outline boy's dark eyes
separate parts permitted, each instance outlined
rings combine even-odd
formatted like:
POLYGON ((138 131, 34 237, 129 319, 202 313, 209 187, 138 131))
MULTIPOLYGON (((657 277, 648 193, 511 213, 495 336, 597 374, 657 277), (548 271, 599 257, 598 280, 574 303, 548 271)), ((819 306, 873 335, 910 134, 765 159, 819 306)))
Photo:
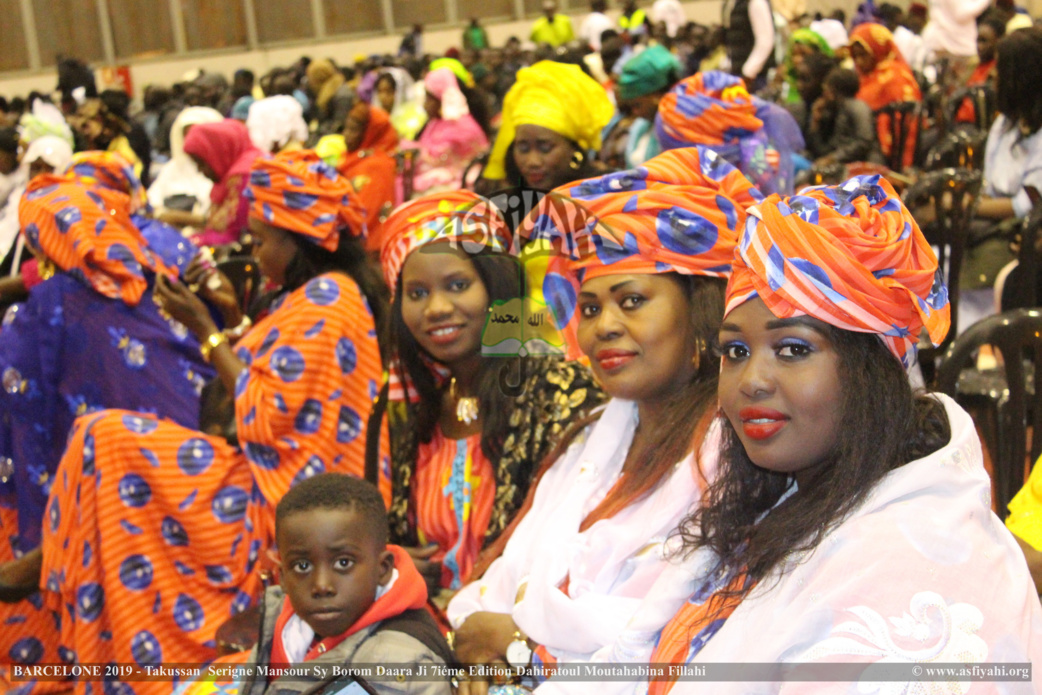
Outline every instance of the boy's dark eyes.
POLYGON ((311 563, 306 560, 297 560, 291 563, 291 569, 297 572, 306 572, 311 569, 311 563))

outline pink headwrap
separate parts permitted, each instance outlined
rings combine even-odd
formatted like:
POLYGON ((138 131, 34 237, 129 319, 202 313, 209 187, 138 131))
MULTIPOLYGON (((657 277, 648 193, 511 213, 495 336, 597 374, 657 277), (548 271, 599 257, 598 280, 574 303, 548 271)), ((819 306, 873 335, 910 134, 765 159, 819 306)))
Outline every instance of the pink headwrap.
POLYGON ((424 82, 426 91, 441 101, 441 118, 445 120, 454 121, 470 114, 469 108, 465 98, 459 87, 455 74, 448 68, 440 68, 427 73, 424 82))

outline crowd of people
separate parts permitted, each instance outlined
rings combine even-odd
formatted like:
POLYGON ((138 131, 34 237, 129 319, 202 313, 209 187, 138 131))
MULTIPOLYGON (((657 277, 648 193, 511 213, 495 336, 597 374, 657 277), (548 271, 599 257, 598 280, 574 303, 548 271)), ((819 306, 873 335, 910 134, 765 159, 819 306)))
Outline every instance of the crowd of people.
MULTIPOLYGON (((820 666, 1042 663, 1042 465, 1008 509, 991 509, 991 481, 974 421, 952 398, 923 389, 918 348, 942 343, 953 323, 946 273, 920 226, 933 220, 897 192, 924 174, 927 149, 955 133, 984 145, 983 190, 974 217, 974 287, 986 293, 1013 256, 1000 231, 1031 215, 1042 180, 1042 29, 1008 0, 939 0, 907 10, 867 0, 853 18, 804 14, 797 1, 727 0, 720 26, 689 22, 677 0, 626 1, 616 22, 598 0, 578 28, 548 0, 528 37, 495 47, 476 18, 445 56, 424 54, 422 25, 405 35, 397 55, 360 56, 351 66, 311 57, 264 74, 195 72, 168 86, 149 85, 136 112, 127 93, 98 90, 86 65, 64 61, 55 93, 0 100, 0 531, 0 689, 20 695, 337 692, 353 684, 365 691, 516 695, 521 692, 865 692, 867 680, 787 681, 779 670, 757 682, 699 682, 668 675, 591 683, 553 677, 563 664, 815 664, 820 666), (483 671, 401 681, 241 670, 232 681, 18 676, 37 664, 200 665, 215 661, 240 665, 506 665, 519 675, 489 678, 483 671)), ((1031 680, 959 681, 943 693, 1040 693, 1031 680)))

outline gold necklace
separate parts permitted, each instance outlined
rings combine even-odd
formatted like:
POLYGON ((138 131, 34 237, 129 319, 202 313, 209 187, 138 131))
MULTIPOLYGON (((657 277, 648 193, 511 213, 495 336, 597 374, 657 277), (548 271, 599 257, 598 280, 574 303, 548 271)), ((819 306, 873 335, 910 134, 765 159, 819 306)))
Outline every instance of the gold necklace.
POLYGON ((463 423, 469 425, 476 421, 479 415, 479 401, 477 397, 459 397, 457 393, 456 379, 454 376, 450 382, 450 397, 456 401, 456 416, 458 421, 463 423))

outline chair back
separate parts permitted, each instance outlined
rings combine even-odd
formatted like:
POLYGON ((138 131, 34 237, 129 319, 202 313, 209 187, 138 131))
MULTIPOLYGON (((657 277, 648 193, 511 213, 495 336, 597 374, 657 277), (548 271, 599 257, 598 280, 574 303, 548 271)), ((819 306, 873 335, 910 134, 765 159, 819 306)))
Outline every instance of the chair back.
POLYGON ((981 372, 976 371, 976 358, 981 346, 988 345, 997 348, 1002 357, 1002 374, 1006 383, 991 387, 986 395, 997 402, 997 432, 985 434, 985 439, 997 442, 997 450, 992 453, 996 508, 1000 516, 1006 516, 1009 502, 1025 482, 1025 463, 1037 460, 1042 450, 1042 410, 1038 403, 1042 373, 1042 311, 1031 309, 1020 309, 988 317, 973 325, 952 344, 938 371, 938 389, 961 402, 974 391, 974 382, 981 382, 981 372), (1033 433, 1031 451, 1027 450, 1027 435, 1029 425, 1033 433))
POLYGON ((974 106, 974 125, 978 130, 986 133, 989 129, 996 114, 996 107, 997 99, 995 90, 989 85, 977 85, 956 90, 948 101, 946 111, 947 124, 955 124, 957 115, 962 105, 968 101, 974 106))
POLYGON ((935 366, 937 358, 943 354, 958 332, 959 285, 963 255, 969 234, 969 229, 982 183, 982 172, 949 168, 927 173, 905 192, 904 198, 906 205, 912 209, 924 205, 932 206, 935 214, 932 222, 921 226, 924 236, 937 251, 939 267, 946 270, 946 275, 951 314, 951 326, 945 340, 936 348, 923 349, 920 353, 920 364, 927 384, 933 383, 936 371, 935 366))
POLYGON ((1020 308, 1037 308, 1042 301, 1042 290, 1039 286, 1038 255, 1042 249, 1042 196, 1032 185, 1025 188, 1033 204, 1033 211, 1025 221, 1019 235, 1019 246, 1017 263, 999 287, 997 282, 996 290, 1002 311, 1020 308))
POLYGON ((921 103, 917 101, 892 102, 875 112, 876 122, 883 120, 888 124, 889 131, 891 138, 891 148, 889 153, 885 156, 886 164, 892 171, 902 172, 905 168, 905 154, 910 151, 916 153, 919 135, 922 129, 921 118, 921 103))
POLYGON ((983 131, 970 132, 964 129, 947 133, 930 149, 925 158, 924 165, 924 170, 931 171, 943 168, 962 168, 976 170, 982 170, 984 165, 984 157, 987 132, 983 131))

